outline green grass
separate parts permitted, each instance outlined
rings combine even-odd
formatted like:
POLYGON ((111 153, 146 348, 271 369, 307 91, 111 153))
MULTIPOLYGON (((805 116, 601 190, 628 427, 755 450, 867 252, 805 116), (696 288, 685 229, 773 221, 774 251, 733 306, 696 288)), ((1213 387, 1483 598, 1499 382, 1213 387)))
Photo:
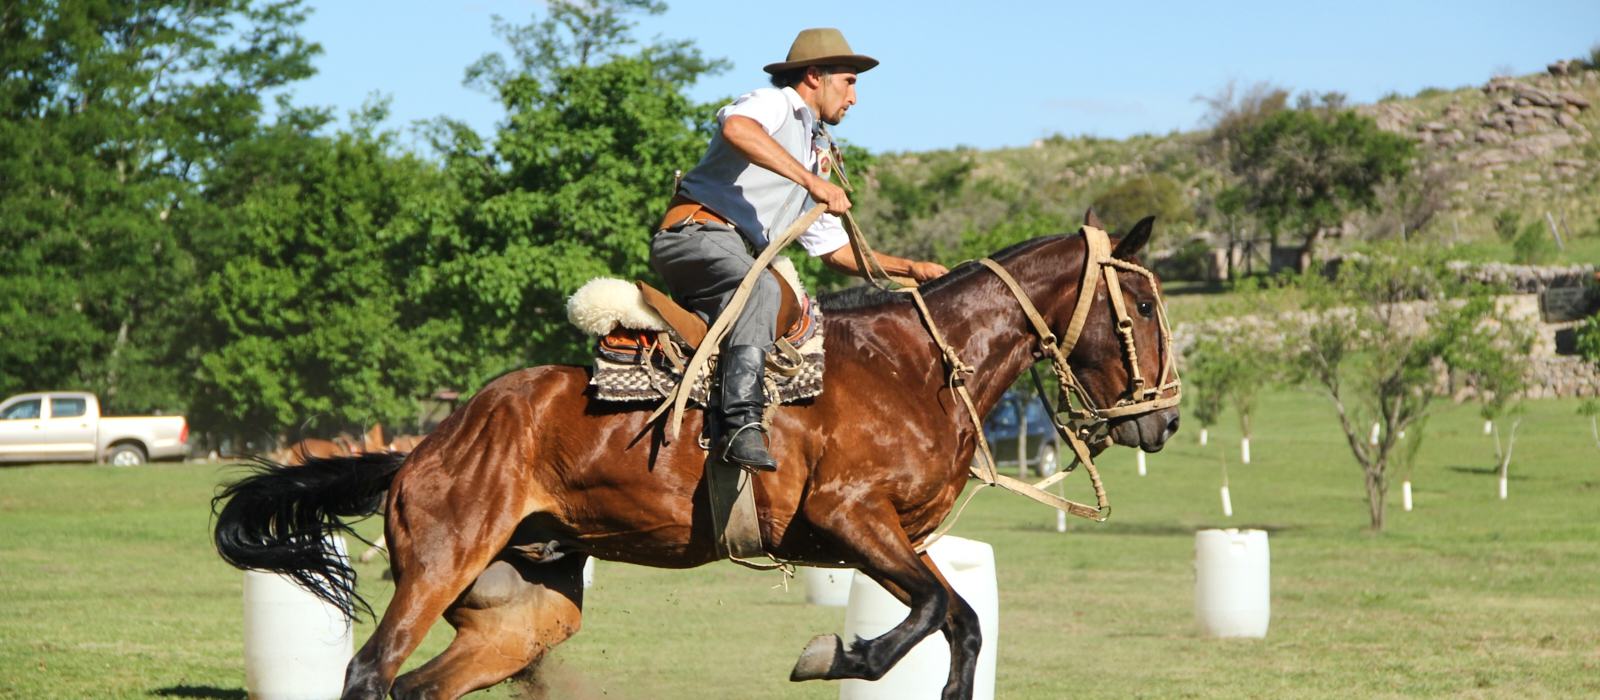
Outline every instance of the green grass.
MULTIPOLYGON (((1068 534, 1055 534, 1053 511, 999 491, 980 494, 953 532, 994 544, 1002 595, 998 696, 1006 698, 1383 698, 1416 697, 1519 698, 1591 697, 1600 692, 1600 458, 1572 401, 1531 401, 1517 446, 1508 501, 1497 500, 1492 443, 1469 407, 1436 418, 1413 474, 1417 510, 1400 512, 1397 492, 1388 533, 1368 534, 1360 476, 1323 404, 1309 394, 1279 393, 1264 398, 1253 442, 1254 465, 1237 465, 1237 431, 1227 423, 1213 428, 1211 446, 1200 447, 1192 424, 1137 477, 1131 451, 1117 450, 1101 460, 1115 512, 1110 523, 1072 522, 1068 534), (1192 531, 1215 527, 1264 527, 1272 532, 1273 619, 1265 641, 1217 641, 1196 636, 1192 611, 1192 531), (1222 452, 1227 451, 1235 518, 1222 518, 1218 495, 1222 452)), ((220 563, 209 549, 207 500, 223 471, 213 465, 173 465, 129 469, 62 465, 0 470, 0 698, 243 698, 239 573, 220 563)), ((832 698, 835 683, 789 684, 786 671, 810 636, 842 627, 843 610, 808 607, 797 584, 784 589, 780 576, 721 564, 678 573, 601 562, 582 633, 557 651, 556 697, 659 698, 832 698)), ((381 607, 392 589, 376 564, 361 567, 364 589, 381 607)), ((450 631, 441 624, 413 660, 413 666, 444 647, 450 631)), ((1068 494, 1089 499, 1082 475, 1072 476, 1068 494)), ((516 688, 501 685, 481 697, 510 697, 516 688)))

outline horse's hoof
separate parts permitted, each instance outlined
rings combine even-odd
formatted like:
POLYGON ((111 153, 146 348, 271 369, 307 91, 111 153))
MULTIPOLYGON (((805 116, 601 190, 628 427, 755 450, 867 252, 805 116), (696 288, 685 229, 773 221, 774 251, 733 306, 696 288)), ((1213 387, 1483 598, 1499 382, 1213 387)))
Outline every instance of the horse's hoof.
POLYGON ((790 681, 795 682, 810 680, 824 679, 842 649, 842 644, 840 639, 835 633, 815 636, 805 648, 791 673, 790 681))

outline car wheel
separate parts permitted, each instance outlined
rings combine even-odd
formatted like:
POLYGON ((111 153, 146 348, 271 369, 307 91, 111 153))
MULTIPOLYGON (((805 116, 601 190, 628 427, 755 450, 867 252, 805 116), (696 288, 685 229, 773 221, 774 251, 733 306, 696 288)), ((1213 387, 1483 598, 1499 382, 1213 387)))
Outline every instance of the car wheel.
POLYGON ((1036 464, 1037 471, 1040 477, 1045 477, 1053 475, 1059 468, 1059 458, 1058 451, 1055 445, 1051 444, 1047 444, 1041 448, 1036 464))
POLYGON ((114 446, 107 457, 107 462, 115 466, 124 467, 131 467, 143 464, 147 461, 147 457, 143 449, 136 445, 128 444, 114 446))

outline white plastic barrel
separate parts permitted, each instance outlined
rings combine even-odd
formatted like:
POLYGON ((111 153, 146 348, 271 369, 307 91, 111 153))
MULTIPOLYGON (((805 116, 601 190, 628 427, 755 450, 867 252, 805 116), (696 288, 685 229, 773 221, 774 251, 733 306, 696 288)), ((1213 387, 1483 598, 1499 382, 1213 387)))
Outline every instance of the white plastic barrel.
POLYGON ((801 571, 807 602, 814 605, 844 607, 848 605, 855 570, 846 568, 825 568, 803 567, 801 571))
MULTIPOLYGON (((998 634, 998 593, 992 547, 986 543, 945 535, 929 548, 929 555, 951 585, 979 615, 982 645, 977 664, 973 700, 992 700, 994 696, 998 634)), ((878 681, 844 680, 840 686, 840 700, 938 700, 948 678, 950 661, 948 642, 942 633, 935 632, 916 646, 888 674, 878 681)), ((878 637, 903 621, 911 611, 865 575, 854 576, 842 639, 878 637)))
MULTIPOLYGON (((251 700, 330 700, 341 696, 347 666, 354 654, 351 622, 335 607, 319 599, 289 579, 274 573, 246 570, 243 591, 244 611, 243 622, 246 681, 251 700)), ((341 558, 347 556, 344 540, 334 536, 332 540, 341 558)))
POLYGON ((1249 438, 1241 438, 1241 460, 1243 464, 1250 464, 1251 460, 1250 446, 1250 442, 1249 438))
POLYGON ((1265 637, 1270 617, 1270 558, 1267 532, 1259 530, 1209 529, 1196 532, 1195 571, 1195 612, 1201 635, 1215 637, 1265 637))

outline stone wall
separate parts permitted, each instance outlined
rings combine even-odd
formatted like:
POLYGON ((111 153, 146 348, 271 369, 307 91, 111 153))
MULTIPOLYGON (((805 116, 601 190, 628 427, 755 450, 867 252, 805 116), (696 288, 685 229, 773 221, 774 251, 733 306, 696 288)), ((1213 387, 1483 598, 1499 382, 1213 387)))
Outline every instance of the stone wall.
POLYGON ((1481 263, 1472 263, 1461 261, 1447 262, 1447 268, 1465 280, 1474 280, 1488 284, 1505 284, 1515 294, 1540 294, 1552 288, 1582 286, 1588 281, 1595 279, 1596 266, 1591 264, 1576 264, 1568 266, 1534 266, 1509 264, 1497 262, 1481 263))
MULTIPOLYGON (((1600 397, 1600 367, 1582 357, 1557 354, 1556 332, 1573 327, 1572 323, 1550 324, 1541 322, 1537 296, 1524 294, 1496 297, 1500 318, 1519 320, 1533 328, 1536 336, 1528 358, 1528 369, 1524 376, 1528 388, 1523 393, 1524 398, 1600 397)), ((1201 336, 1244 336, 1270 350, 1280 349, 1285 341, 1279 323, 1315 323, 1314 312, 1296 311, 1275 317, 1245 316, 1174 324, 1173 341, 1181 374, 1185 366, 1184 356, 1187 349, 1201 336)), ((1418 331, 1432 312, 1434 302, 1409 302, 1395 306, 1394 312, 1401 325, 1418 331)), ((1441 372, 1439 391, 1451 391, 1448 375, 1441 372)), ((1472 389, 1457 387, 1457 400, 1471 395, 1472 389)), ((1326 313, 1348 313, 1348 310, 1332 309, 1326 313)))
POLYGON ((1550 398, 1581 397, 1586 398, 1600 396, 1600 368, 1584 358, 1573 356, 1530 358, 1529 372, 1525 375, 1528 385, 1524 398, 1550 398))

